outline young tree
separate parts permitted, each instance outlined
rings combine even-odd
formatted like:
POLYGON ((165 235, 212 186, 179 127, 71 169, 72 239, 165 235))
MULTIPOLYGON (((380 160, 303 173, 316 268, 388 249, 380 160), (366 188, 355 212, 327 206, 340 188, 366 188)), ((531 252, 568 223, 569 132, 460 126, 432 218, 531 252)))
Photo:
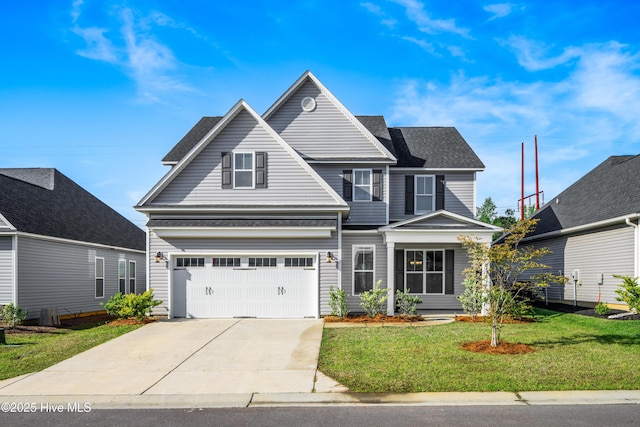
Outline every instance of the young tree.
POLYGON ((470 267, 464 270, 465 279, 485 284, 487 313, 492 326, 491 341, 492 346, 498 346, 500 342, 500 333, 505 320, 529 308, 529 295, 537 292, 539 288, 546 287, 550 282, 564 281, 564 278, 545 273, 533 275, 522 281, 522 274, 533 269, 537 270, 550 268, 538 260, 552 252, 547 248, 535 248, 531 246, 520 246, 522 239, 535 228, 537 220, 526 219, 513 225, 510 229, 506 230, 506 237, 498 244, 490 245, 482 242, 478 239, 470 236, 459 236, 459 240, 468 252, 470 267))
POLYGON ((494 224, 494 222, 497 217, 497 208, 491 197, 487 197, 481 206, 477 207, 476 218, 480 221, 490 224, 494 224))

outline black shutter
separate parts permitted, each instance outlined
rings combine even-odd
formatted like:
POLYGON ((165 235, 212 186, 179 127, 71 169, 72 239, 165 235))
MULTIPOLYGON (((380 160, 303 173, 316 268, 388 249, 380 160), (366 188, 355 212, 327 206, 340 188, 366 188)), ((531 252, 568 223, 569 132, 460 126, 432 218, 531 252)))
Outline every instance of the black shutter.
POLYGON ((444 199, 445 175, 436 175, 436 210, 441 210, 445 209, 444 203, 444 199))
POLYGON ((255 157, 255 163, 256 161, 255 170, 255 188, 267 188, 267 152, 256 152, 255 157))
POLYGON ((445 294, 454 294, 454 250, 445 250, 445 294))
POLYGON ((410 215, 414 215, 414 175, 405 175, 405 214, 410 215))
POLYGON ((372 170, 372 192, 373 190, 372 199, 374 201, 382 201, 382 170, 372 170))
POLYGON ((395 297, 395 291, 399 290, 404 293, 404 250, 395 250, 395 266, 394 270, 395 274, 395 285, 393 291, 395 297))
POLYGON ((233 153, 227 152, 222 152, 222 188, 233 188, 233 182, 232 178, 233 168, 233 153))
POLYGON ((344 170, 343 173, 343 198, 347 201, 351 201, 353 200, 352 191, 353 193, 352 176, 352 170, 344 170))

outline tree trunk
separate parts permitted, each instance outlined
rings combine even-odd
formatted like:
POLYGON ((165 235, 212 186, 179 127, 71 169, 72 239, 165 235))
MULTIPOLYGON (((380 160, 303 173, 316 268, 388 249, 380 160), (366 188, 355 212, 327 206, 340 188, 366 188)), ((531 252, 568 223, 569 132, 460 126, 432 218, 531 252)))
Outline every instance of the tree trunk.
POLYGON ((499 343, 497 333, 497 325, 495 319, 492 323, 492 327, 491 346, 493 347, 497 347, 499 343))

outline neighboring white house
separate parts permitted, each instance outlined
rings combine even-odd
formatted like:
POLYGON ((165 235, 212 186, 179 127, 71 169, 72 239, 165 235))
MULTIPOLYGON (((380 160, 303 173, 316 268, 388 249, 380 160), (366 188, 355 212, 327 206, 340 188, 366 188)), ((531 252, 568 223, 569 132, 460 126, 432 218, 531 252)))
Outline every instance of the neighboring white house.
POLYGON ((561 274, 570 279, 565 285, 556 285, 547 289, 548 300, 581 305, 593 305, 600 301, 618 305, 615 292, 621 281, 612 275, 623 275, 635 277, 640 276, 640 229, 638 225, 640 217, 640 155, 626 156, 611 156, 542 207, 533 217, 539 219, 536 229, 522 242, 539 247, 547 247, 554 252, 541 261, 550 266, 553 274, 561 274))
MULTIPOLYGON (((462 291, 462 270, 468 265, 466 252, 456 238, 461 234, 474 234, 489 243, 496 227, 475 220, 476 173, 485 167, 456 129, 451 127, 388 127, 382 116, 355 116, 310 72, 306 72, 261 116, 242 99, 223 117, 203 117, 162 160, 172 168, 135 207, 147 215, 149 282, 164 303, 154 311, 173 317, 316 317, 331 313, 328 303, 330 287, 343 288, 350 296, 348 301, 351 311, 359 311, 359 293, 372 289, 376 280, 391 291, 409 289, 423 300, 418 309, 461 310, 456 298, 462 291)), ((394 295, 390 295, 387 312, 394 312, 394 295)))
POLYGON ((146 258, 145 233, 139 228, 55 169, 48 168, 0 169, 0 306, 11 303, 28 310, 28 319, 39 317, 42 309, 56 309, 60 317, 99 312, 103 310, 99 304, 118 292, 143 292, 146 288, 146 258))

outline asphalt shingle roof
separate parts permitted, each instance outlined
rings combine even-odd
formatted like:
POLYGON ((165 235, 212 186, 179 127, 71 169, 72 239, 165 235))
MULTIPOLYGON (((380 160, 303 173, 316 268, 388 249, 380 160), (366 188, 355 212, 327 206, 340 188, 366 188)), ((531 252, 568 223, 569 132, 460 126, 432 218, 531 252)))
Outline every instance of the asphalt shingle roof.
POLYGON ((386 122, 383 116, 355 116, 380 142, 385 148, 395 156, 395 148, 392 142, 386 122))
POLYGON ((545 204, 533 217, 541 219, 531 236, 574 227, 640 212, 640 154, 629 156, 611 156, 595 168, 558 195, 545 204))
POLYGON ((92 195, 56 169, 46 168, 31 168, 27 169, 0 169, 0 212, 18 231, 40 235, 145 251, 146 247, 146 235, 144 231, 92 195))
POLYGON ((153 219, 148 221, 147 226, 151 228, 158 227, 233 227, 271 227, 275 228, 280 227, 336 227, 337 221, 334 219, 183 219, 153 219))
POLYGON ((220 116, 215 116, 211 117, 205 116, 200 119, 172 149, 162 160, 163 163, 177 163, 223 118, 220 116))
POLYGON ((483 169, 485 166, 461 135, 455 127, 394 127, 389 130, 395 149, 396 156, 398 160, 397 167, 444 168, 460 168, 483 169))

